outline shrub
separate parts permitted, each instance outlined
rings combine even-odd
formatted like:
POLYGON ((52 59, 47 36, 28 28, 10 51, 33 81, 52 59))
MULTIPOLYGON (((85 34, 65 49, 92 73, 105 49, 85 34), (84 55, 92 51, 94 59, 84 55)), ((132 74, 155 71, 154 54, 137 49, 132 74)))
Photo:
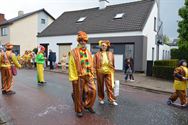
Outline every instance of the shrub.
POLYGON ((159 60, 154 62, 153 71, 153 75, 156 77, 165 79, 169 80, 173 80, 173 72, 176 67, 178 63, 178 60, 176 59, 172 59, 174 60, 159 60))

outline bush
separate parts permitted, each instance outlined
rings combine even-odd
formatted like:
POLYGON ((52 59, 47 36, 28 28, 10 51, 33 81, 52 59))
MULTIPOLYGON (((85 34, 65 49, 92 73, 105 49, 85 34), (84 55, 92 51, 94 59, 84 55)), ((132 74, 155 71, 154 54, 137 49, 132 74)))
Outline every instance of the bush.
POLYGON ((154 62, 153 71, 153 75, 156 77, 165 79, 169 80, 173 80, 173 74, 174 70, 176 67, 178 63, 178 60, 176 59, 172 59, 174 60, 159 60, 154 62))
POLYGON ((174 59, 180 59, 178 60, 184 59, 188 61, 188 48, 183 48, 183 47, 179 49, 171 49, 171 58, 174 59))
POLYGON ((175 67, 165 66, 154 66, 153 69, 153 73, 155 77, 160 78, 166 79, 169 80, 173 80, 173 74, 175 67))

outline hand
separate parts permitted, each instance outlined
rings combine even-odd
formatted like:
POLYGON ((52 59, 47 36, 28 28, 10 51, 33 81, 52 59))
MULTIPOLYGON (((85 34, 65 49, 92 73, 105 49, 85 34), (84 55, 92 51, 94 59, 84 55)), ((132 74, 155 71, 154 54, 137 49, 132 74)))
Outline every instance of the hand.
POLYGON ((182 76, 182 80, 185 81, 188 79, 184 77, 183 78, 182 76))

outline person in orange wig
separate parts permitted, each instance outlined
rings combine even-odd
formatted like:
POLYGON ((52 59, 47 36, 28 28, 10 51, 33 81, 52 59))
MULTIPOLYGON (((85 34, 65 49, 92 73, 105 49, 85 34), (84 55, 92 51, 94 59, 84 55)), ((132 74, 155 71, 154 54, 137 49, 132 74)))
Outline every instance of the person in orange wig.
POLYGON ((69 80, 72 82, 73 92, 72 96, 73 98, 75 109, 75 111, 78 117, 82 117, 83 115, 83 109, 85 109, 91 113, 95 113, 94 109, 93 111, 93 106, 95 101, 96 95, 96 87, 94 82, 93 61, 92 56, 88 49, 86 47, 86 43, 88 42, 88 38, 86 33, 82 31, 79 31, 77 36, 78 46, 70 52, 69 57, 69 80))

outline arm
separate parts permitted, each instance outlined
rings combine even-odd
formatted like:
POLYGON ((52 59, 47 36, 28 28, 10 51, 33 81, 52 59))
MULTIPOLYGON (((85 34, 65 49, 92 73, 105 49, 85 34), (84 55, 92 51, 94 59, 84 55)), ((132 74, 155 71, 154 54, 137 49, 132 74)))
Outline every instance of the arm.
POLYGON ((69 59, 69 80, 73 82, 78 80, 78 75, 76 67, 75 61, 72 55, 73 54, 70 54, 69 59))
POLYGON ((13 62, 17 68, 21 68, 21 65, 19 63, 15 54, 11 54, 13 55, 11 57, 13 62))

